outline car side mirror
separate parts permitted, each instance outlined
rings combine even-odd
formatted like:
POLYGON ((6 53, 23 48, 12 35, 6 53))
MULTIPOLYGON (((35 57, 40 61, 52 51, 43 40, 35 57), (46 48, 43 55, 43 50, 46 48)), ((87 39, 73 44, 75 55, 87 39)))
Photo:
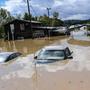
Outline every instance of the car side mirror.
POLYGON ((34 56, 34 59, 37 59, 37 56, 34 56))

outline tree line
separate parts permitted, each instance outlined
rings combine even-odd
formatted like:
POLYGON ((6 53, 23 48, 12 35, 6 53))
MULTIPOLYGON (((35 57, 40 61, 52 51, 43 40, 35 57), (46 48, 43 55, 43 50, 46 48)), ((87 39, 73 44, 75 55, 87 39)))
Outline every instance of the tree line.
POLYGON ((1 8, 0 11, 0 38, 3 37, 4 32, 4 28, 3 25, 15 19, 29 20, 30 20, 30 19, 34 21, 38 21, 42 23, 43 26, 53 26, 54 27, 63 25, 63 21, 57 18, 59 18, 59 13, 58 12, 54 12, 52 16, 52 18, 47 16, 45 13, 43 16, 35 16, 29 15, 29 14, 25 12, 24 15, 19 14, 15 16, 11 15, 11 13, 5 9, 1 8))

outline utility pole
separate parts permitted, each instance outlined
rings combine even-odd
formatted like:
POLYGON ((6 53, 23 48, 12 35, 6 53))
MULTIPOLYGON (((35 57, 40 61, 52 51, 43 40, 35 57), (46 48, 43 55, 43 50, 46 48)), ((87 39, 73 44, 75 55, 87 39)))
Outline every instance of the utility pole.
MULTIPOLYGON (((27 0, 27 3, 28 11, 29 17, 30 15, 31 16, 30 7, 29 0, 27 0)), ((31 21, 31 17, 30 17, 30 21, 31 21)))
MULTIPOLYGON (((50 22, 49 18, 50 16, 50 12, 51 8, 47 8, 48 15, 49 25, 47 26, 50 26, 50 22)), ((48 30, 48 36, 50 40, 50 30, 48 30)))
POLYGON ((47 8, 48 16, 49 19, 50 13, 51 8, 47 8))
MULTIPOLYGON (((27 2, 28 12, 30 19, 30 24, 31 36, 33 39, 33 33, 31 23, 31 13, 29 0, 27 0, 27 2)), ((31 1, 32 0, 30 0, 30 1, 31 1)))

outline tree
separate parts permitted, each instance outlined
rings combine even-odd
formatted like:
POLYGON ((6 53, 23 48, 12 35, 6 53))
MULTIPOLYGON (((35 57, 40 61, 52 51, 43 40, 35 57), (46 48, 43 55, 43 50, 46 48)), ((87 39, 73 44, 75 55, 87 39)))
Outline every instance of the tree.
POLYGON ((54 12, 53 14, 53 18, 58 19, 59 15, 59 13, 58 12, 54 12))
POLYGON ((1 38, 4 32, 4 30, 3 25, 8 22, 12 20, 13 19, 15 18, 12 16, 11 16, 10 12, 5 9, 1 8, 0 11, 0 36, 1 38))
POLYGON ((49 18, 45 13, 44 15, 39 17, 39 21, 41 22, 43 26, 49 26, 50 25, 49 18))
POLYGON ((30 20, 32 17, 32 15, 30 15, 27 13, 25 13, 23 17, 24 20, 30 20))
POLYGON ((54 12, 53 14, 52 25, 53 26, 59 26, 63 25, 63 21, 59 19, 58 20, 59 14, 58 12, 54 12))
POLYGON ((5 9, 1 8, 0 11, 0 25, 2 25, 7 22, 11 21, 11 20, 15 18, 12 16, 11 16, 10 12, 5 9))

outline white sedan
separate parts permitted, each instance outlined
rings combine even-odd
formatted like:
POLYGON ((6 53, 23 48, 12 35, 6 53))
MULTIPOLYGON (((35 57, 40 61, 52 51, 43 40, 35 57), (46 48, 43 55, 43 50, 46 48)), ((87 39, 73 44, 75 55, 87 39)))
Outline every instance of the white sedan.
POLYGON ((47 46, 45 47, 40 50, 36 52, 34 58, 36 62, 50 62, 58 60, 70 59, 74 58, 72 56, 72 52, 70 51, 68 47, 60 46, 47 46))

